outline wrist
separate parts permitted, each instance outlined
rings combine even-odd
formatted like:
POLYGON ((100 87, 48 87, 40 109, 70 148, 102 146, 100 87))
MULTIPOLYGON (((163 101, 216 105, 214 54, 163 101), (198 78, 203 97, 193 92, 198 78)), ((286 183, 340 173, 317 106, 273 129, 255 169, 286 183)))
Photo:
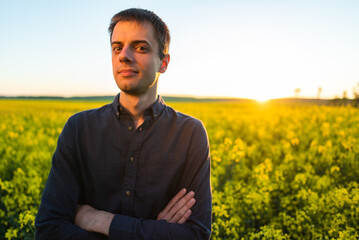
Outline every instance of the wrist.
POLYGON ((91 221, 91 223, 89 227, 92 230, 90 231, 97 232, 103 234, 107 236, 109 235, 109 231, 111 223, 115 215, 111 213, 103 211, 98 210, 94 212, 93 221, 91 221))

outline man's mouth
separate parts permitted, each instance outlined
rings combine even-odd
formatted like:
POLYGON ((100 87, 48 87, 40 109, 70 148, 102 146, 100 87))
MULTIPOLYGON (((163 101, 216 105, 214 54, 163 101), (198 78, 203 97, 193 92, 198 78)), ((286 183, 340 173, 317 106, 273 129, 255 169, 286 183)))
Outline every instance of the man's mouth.
POLYGON ((121 69, 117 72, 122 76, 126 77, 130 77, 135 75, 139 72, 135 70, 130 68, 123 68, 125 69, 121 69))

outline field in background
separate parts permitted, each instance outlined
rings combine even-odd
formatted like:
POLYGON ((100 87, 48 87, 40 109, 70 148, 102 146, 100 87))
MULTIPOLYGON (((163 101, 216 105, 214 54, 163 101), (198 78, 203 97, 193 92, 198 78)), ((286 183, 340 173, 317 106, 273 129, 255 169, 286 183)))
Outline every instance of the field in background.
MULTIPOLYGON (((212 165, 213 212, 212 239, 304 239, 359 239, 359 110, 351 107, 338 107, 273 103, 259 104, 252 102, 240 103, 192 102, 180 103, 172 102, 168 104, 178 110, 196 117, 202 120, 207 129, 211 145, 212 165)), ((34 220, 40 201, 41 194, 51 165, 51 158, 56 146, 57 139, 66 121, 73 113, 87 109, 102 106, 105 102, 93 102, 50 100, 0 100, 0 239, 34 239, 34 220)))

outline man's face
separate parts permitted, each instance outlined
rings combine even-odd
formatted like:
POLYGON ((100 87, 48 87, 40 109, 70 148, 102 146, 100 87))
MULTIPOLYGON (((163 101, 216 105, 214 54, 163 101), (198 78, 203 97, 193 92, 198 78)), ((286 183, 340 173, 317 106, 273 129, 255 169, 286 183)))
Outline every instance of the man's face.
POLYGON ((133 95, 144 95, 149 89, 157 87, 157 81, 159 74, 165 71, 169 60, 169 56, 165 57, 162 61, 159 57, 158 43, 157 43, 153 26, 147 22, 141 23, 121 21, 116 24, 114 29, 111 41, 112 49, 112 59, 113 73, 117 86, 124 92, 133 95))

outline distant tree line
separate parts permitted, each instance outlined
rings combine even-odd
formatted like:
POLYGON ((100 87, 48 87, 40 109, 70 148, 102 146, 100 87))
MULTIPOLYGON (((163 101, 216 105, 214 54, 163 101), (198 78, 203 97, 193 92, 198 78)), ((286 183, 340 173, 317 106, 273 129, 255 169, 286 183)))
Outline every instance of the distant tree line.
POLYGON ((346 105, 344 106, 351 105, 355 107, 359 107, 359 82, 353 89, 353 97, 352 99, 348 98, 348 94, 346 90, 345 92, 344 90, 342 98, 338 97, 334 98, 331 102, 331 104, 341 106, 346 105))

